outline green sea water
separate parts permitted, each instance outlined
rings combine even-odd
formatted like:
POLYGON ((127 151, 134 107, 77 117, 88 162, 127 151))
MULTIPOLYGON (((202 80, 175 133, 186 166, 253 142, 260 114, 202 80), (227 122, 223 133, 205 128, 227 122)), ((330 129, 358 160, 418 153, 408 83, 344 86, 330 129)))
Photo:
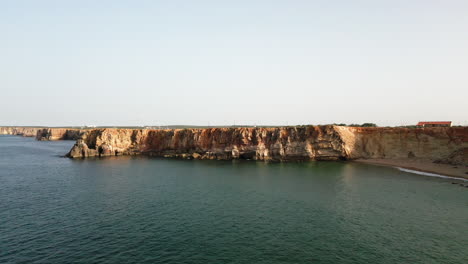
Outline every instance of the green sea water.
POLYGON ((468 263, 468 188, 453 183, 459 181, 411 174, 396 169, 348 162, 269 163, 249 161, 206 161, 165 159, 142 157, 115 157, 98 159, 76 160, 61 157, 75 143, 70 141, 44 142, 22 137, 0 136, 0 263, 468 263))

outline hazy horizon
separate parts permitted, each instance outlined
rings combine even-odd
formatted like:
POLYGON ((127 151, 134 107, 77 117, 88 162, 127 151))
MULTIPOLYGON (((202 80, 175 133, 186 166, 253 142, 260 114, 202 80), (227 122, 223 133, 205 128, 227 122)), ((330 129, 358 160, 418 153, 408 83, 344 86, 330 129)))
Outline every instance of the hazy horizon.
POLYGON ((415 125, 418 121, 453 121, 455 125, 468 125, 468 1, 419 1, 362 1, 355 3, 343 1, 239 1, 224 3, 217 1, 78 1, 5 1, 0 3, 0 72, 0 126, 71 126, 218 125, 287 125, 373 122, 381 126, 415 125))

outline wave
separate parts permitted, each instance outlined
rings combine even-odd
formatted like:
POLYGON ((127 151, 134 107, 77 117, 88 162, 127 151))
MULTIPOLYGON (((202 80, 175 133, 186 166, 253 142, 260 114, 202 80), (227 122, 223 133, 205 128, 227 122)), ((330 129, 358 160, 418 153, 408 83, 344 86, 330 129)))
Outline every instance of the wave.
POLYGON ((407 172, 410 173, 422 175, 426 176, 443 178, 448 179, 452 179, 459 180, 463 181, 468 182, 468 179, 461 178, 448 176, 443 175, 439 174, 426 172, 414 170, 402 168, 400 167, 395 167, 401 171, 407 172))

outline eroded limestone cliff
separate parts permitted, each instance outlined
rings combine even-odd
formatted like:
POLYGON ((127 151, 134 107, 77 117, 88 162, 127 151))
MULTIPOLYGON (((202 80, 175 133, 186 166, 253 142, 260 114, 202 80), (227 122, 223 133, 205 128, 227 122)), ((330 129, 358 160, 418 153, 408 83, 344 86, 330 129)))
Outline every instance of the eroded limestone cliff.
POLYGON ((77 142, 68 155, 72 157, 84 157, 135 154, 144 154, 160 156, 206 159, 239 159, 272 160, 326 160, 345 159, 347 155, 344 150, 342 141, 334 126, 308 126, 306 127, 252 128, 221 128, 199 129, 152 130, 140 129, 98 129, 87 132, 77 142))
POLYGON ((38 131, 44 128, 40 127, 0 127, 0 134, 5 135, 18 135, 28 137, 36 137, 38 131))
MULTIPOLYGON (((349 127, 337 127, 345 144, 349 159, 363 158, 368 159, 374 158, 381 159, 420 158, 434 160, 447 158, 456 153, 468 148, 468 127, 444 127, 422 128, 371 128, 349 127)), ((467 157, 465 156, 465 161, 468 165, 467 157)))
POLYGON ((54 128, 32 127, 0 127, 0 134, 7 135, 18 135, 28 137, 34 137, 38 140, 76 140, 81 137, 81 135, 85 130, 70 128, 54 128))
POLYGON ((85 130, 78 129, 62 128, 44 128, 38 130, 36 135, 36 139, 39 140, 76 140, 80 138, 81 134, 85 132, 85 130))
POLYGON ((450 159, 454 154, 467 165, 465 154, 468 147, 468 127, 438 128, 362 128, 331 126, 303 126, 301 127, 250 128, 176 129, 170 130, 124 129, 94 129, 83 133, 69 153, 69 157, 78 158, 101 156, 143 154, 159 156, 204 159, 245 159, 283 161, 290 160, 336 160, 384 158, 421 158, 433 160, 450 159))

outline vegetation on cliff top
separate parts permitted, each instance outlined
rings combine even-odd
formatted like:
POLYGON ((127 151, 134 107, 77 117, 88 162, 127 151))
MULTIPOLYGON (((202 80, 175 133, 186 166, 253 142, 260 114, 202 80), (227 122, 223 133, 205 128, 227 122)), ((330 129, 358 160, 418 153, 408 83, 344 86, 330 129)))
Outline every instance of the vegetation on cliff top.
POLYGON ((375 123, 371 123, 355 124, 349 124, 349 125, 342 123, 336 124, 338 123, 335 123, 332 125, 341 126, 358 127, 378 127, 375 123))

